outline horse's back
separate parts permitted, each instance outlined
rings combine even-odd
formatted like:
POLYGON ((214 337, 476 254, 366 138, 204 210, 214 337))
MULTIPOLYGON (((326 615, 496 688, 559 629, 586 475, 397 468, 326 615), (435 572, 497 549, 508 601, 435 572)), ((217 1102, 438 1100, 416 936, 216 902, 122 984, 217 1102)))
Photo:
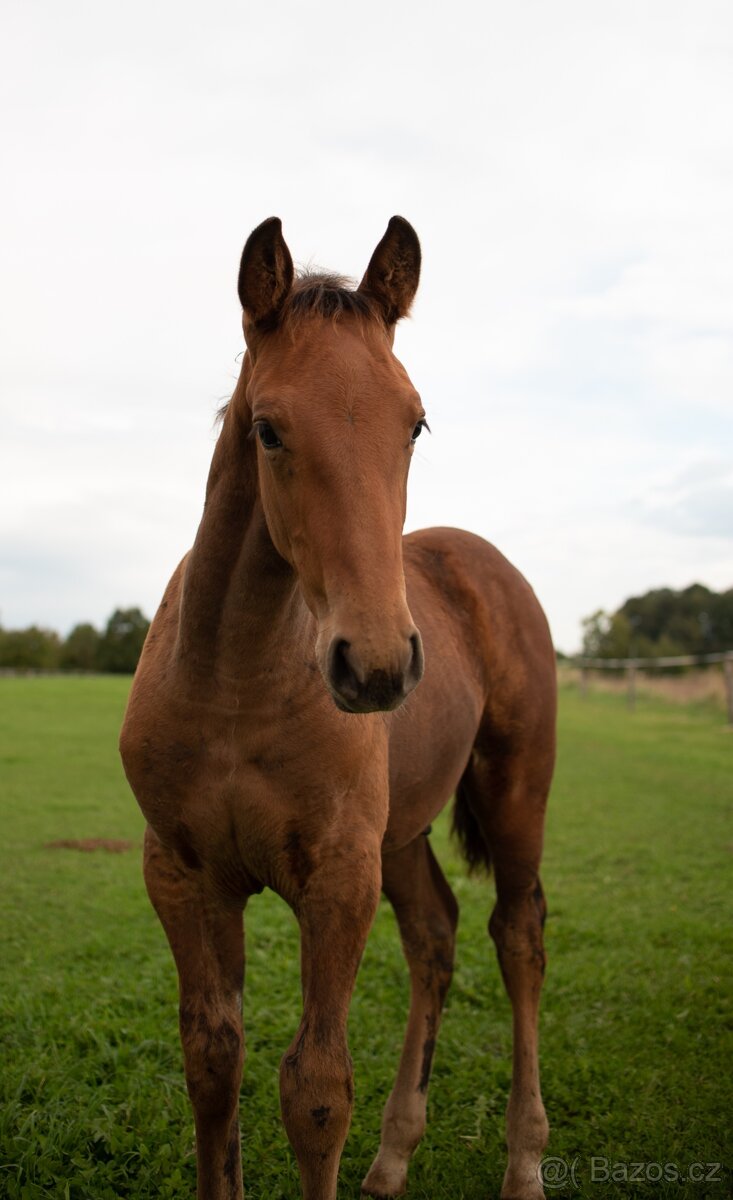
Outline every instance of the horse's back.
POLYGON ((425 678, 391 722, 391 813, 387 844, 401 844, 423 822, 427 825, 453 794, 480 737, 487 743, 518 747, 538 740, 549 745, 554 741, 556 676, 555 655, 545 615, 533 591, 521 573, 495 547, 478 536, 458 529, 440 527, 421 530, 404 537, 404 557, 408 605, 424 640, 425 678))

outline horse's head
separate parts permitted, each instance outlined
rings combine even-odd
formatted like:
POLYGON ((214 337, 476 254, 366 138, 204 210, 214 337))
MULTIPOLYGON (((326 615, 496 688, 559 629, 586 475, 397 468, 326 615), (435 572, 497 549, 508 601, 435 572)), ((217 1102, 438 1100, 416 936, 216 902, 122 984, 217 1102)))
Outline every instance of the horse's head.
POLYGON ((278 552, 296 570, 305 601, 318 622, 317 657, 335 704, 346 711, 361 712, 396 709, 420 680, 423 670, 422 644, 406 602, 402 549, 407 477, 414 443, 424 427, 425 414, 418 395, 392 349, 395 323, 408 312, 419 280, 420 248, 416 233, 404 219, 393 216, 357 290, 350 290, 341 279, 323 276, 296 278, 278 218, 267 220, 250 235, 242 255, 238 287, 251 366, 246 393, 257 448, 260 494, 270 535, 278 552))

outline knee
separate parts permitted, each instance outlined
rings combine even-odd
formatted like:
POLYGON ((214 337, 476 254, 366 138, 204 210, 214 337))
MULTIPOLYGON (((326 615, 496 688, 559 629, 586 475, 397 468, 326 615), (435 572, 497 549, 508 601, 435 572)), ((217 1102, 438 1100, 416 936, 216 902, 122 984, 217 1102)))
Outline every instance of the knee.
POLYGON ((228 1110, 238 1094, 244 1051, 241 1023, 234 1014, 214 1014, 199 1006, 183 1003, 180 1009, 180 1029, 185 1061, 187 1085, 193 1102, 228 1110))
POLYGON ((430 960, 429 966, 442 994, 444 994, 451 982, 454 967, 457 917, 454 919, 452 914, 446 914, 439 924, 431 929, 432 940, 430 960))
POLYGON ((442 911, 442 924, 449 932, 451 936, 455 935, 459 914, 459 907, 455 896, 444 876, 435 858, 431 856, 430 863, 430 871, 433 885, 439 898, 442 911))
POLYGON ((539 875, 535 874, 516 880, 510 880, 497 874, 497 900, 489 922, 489 931, 493 937, 503 929, 514 927, 526 929, 536 927, 541 931, 544 927, 547 914, 547 905, 539 875))
POLYGON ((435 913, 428 922, 422 921, 409 925, 402 921, 401 934, 405 953, 412 977, 420 982, 420 986, 430 991, 437 991, 443 999, 450 985, 453 973, 455 953, 455 922, 451 920, 448 914, 441 911, 440 915, 435 913))
POLYGON ((307 1025, 298 1034, 280 1062, 280 1088, 283 1119, 294 1146, 316 1140, 325 1144, 345 1136, 353 1105, 353 1069, 345 1038, 334 1039, 331 1043, 310 1035, 307 1025))
POLYGON ((532 891, 532 901, 534 908, 536 922, 539 924, 540 930, 544 930, 547 914, 547 903, 539 876, 535 880, 535 885, 532 891))
POLYGON ((497 901, 489 921, 488 930, 500 953, 516 957, 526 957, 541 958, 544 966, 543 931, 547 913, 547 906, 539 877, 535 877, 530 886, 515 890, 499 889, 497 901))

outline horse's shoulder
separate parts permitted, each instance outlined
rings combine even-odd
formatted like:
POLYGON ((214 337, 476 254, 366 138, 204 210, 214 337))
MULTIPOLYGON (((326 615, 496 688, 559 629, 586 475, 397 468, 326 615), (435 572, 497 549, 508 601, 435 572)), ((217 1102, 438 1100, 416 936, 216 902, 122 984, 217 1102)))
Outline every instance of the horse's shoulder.
POLYGON ((421 530, 408 535, 404 542, 404 558, 409 600, 412 608, 411 592, 419 592, 424 602, 416 606, 425 611, 452 615, 470 628, 472 643, 477 638, 483 643, 485 652, 494 660, 506 649, 516 655, 521 644, 534 658, 539 655, 554 667, 554 653, 545 615, 532 588, 518 569, 493 545, 477 535, 461 529, 439 527, 421 530), (430 600, 437 595, 438 604, 430 600))

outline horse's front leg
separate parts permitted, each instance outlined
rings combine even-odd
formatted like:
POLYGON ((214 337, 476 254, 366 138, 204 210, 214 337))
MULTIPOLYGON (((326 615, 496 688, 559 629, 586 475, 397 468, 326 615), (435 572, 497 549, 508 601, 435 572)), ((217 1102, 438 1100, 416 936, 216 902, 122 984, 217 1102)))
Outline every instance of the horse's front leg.
POLYGON ((301 953, 304 1007, 300 1026, 280 1065, 280 1086, 283 1121, 298 1161, 305 1200, 335 1200, 339 1162, 350 1123, 353 1101, 352 1065, 347 1043, 347 1015, 358 967, 378 903, 381 875, 379 839, 370 833, 368 843, 356 845, 359 839, 350 833, 351 851, 322 863, 293 905, 301 928, 301 953))
POLYGON ((187 1085, 194 1112, 197 1159, 197 1195, 200 1200, 243 1200, 238 1102, 244 1054, 242 1022, 242 990, 244 963, 242 906, 228 907, 206 887, 200 870, 185 868, 149 828, 146 834, 144 868, 147 889, 171 945, 179 975, 180 1025, 187 1085))

